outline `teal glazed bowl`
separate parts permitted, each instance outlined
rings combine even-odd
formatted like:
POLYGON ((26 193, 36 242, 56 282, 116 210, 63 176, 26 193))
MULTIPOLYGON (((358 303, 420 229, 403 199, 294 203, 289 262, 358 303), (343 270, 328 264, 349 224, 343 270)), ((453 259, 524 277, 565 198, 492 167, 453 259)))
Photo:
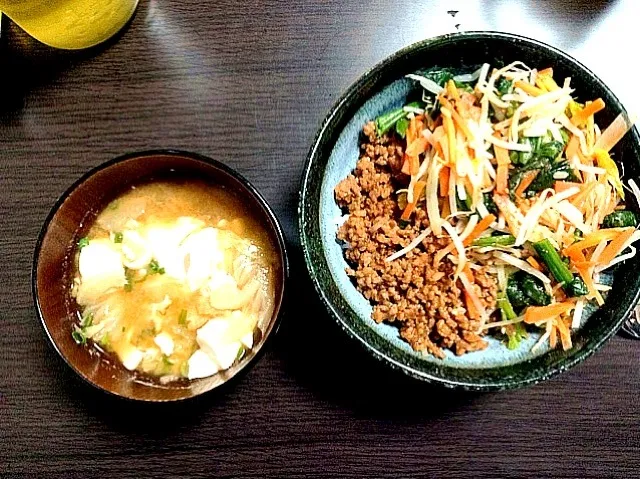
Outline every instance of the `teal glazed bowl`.
MULTIPOLYGON (((385 112, 403 105, 413 85, 404 75, 429 67, 476 67, 483 63, 504 65, 519 59, 530 66, 542 68, 552 66, 558 79, 570 76, 578 101, 600 97, 607 103, 607 110, 599 114, 601 124, 607 125, 624 109, 621 103, 604 83, 583 65, 558 49, 534 40, 510 34, 490 32, 467 32, 442 36, 416 43, 387 58, 365 74, 350 87, 329 112, 320 129, 309 152, 303 176, 299 206, 299 231, 306 264, 317 291, 330 314, 348 334, 368 350, 373 356, 415 378, 454 388, 470 390, 504 390, 535 384, 562 372, 584 360, 600 348, 614 335, 637 300, 640 288, 640 255, 620 265, 609 278, 613 287, 602 307, 585 311, 580 328, 573 335, 573 347, 567 351, 539 348, 532 354, 531 347, 540 336, 533 334, 515 350, 509 350, 497 340, 489 337, 487 349, 458 357, 447 350, 444 360, 415 351, 400 338, 395 326, 375 323, 371 318, 372 306, 357 290, 345 272, 347 265, 336 237, 341 211, 334 199, 334 187, 354 169, 359 156, 359 137, 365 123, 385 112)), ((635 128, 614 148, 613 155, 622 166, 626 178, 637 178, 640 171, 640 139, 635 128)))

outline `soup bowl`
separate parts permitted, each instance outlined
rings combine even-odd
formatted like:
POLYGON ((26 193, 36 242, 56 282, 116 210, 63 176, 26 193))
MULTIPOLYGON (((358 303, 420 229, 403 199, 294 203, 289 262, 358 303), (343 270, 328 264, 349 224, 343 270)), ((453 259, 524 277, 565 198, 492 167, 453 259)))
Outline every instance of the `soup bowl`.
MULTIPOLYGON (((361 134, 364 124, 384 113, 405 105, 413 83, 404 77, 419 70, 435 67, 450 67, 474 70, 484 63, 503 65, 519 60, 532 67, 552 67, 558 79, 568 77, 579 101, 602 97, 608 107, 597 118, 602 125, 609 125, 624 108, 611 90, 586 67, 562 51, 538 41, 511 34, 492 32, 466 32, 433 38, 412 45, 394 54, 367 72, 351 86, 330 111, 323 123, 310 150, 303 176, 299 206, 300 238, 307 266, 316 288, 329 313, 345 331, 375 357, 392 367, 418 379, 450 387, 471 390, 500 390, 532 385, 567 370, 600 349, 619 328, 638 298, 640 288, 639 255, 618 266, 611 277, 612 287, 604 305, 598 309, 590 308, 584 316, 580 327, 573 336, 573 347, 566 351, 544 347, 531 352, 538 336, 531 334, 516 350, 509 350, 499 340, 489 337, 487 349, 458 356, 450 352, 442 359, 415 351, 400 337, 398 328, 388 324, 378 324, 371 318, 372 306, 358 290, 345 271, 347 267, 341 244, 335 239, 343 212, 335 202, 334 187, 355 168, 360 154, 361 134)), ((640 173, 640 139, 635 127, 613 148, 613 155, 627 178, 637 178, 640 173)), ((638 209, 632 198, 628 207, 638 209)))
POLYGON ((268 339, 277 332, 288 273, 288 262, 283 234, 276 217, 262 196, 245 178, 220 162, 193 153, 165 150, 129 154, 103 164, 90 171, 72 185, 57 201, 44 223, 36 245, 32 273, 32 288, 36 310, 47 336, 57 353, 82 379, 102 390, 124 398, 143 401, 174 401, 190 398, 212 390, 235 378, 258 360, 268 339), (72 337, 73 325, 77 323, 75 301, 71 296, 71 266, 75 242, 80 232, 86 230, 98 213, 121 193, 135 185, 158 178, 194 178, 220 188, 242 200, 266 234, 275 252, 273 277, 275 294, 273 312, 252 348, 228 369, 206 378, 162 383, 126 369, 119 362, 84 345, 77 344, 72 337))

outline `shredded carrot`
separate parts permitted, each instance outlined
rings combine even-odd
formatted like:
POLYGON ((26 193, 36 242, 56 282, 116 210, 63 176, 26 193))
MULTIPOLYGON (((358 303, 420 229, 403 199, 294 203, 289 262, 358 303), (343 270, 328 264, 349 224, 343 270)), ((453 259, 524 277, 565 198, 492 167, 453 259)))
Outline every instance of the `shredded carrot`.
POLYGON ((409 220, 409 219, 417 204, 419 200, 419 198, 423 191, 426 185, 426 181, 418 181, 415 183, 413 197, 413 202, 407 204, 400 218, 405 221, 409 220))
POLYGON ((496 174, 496 192, 500 194, 508 194, 508 182, 510 158, 507 150, 503 148, 494 145, 494 151, 498 166, 496 174))
POLYGON ((539 96, 545 93, 545 91, 537 87, 526 82, 520 81, 519 80, 514 82, 514 87, 516 87, 522 89, 522 90, 530 95, 535 96, 539 96))
POLYGON ((572 344, 570 336, 570 331, 564 321, 560 318, 555 321, 555 324, 561 339, 563 350, 567 350, 571 348, 572 344))
POLYGON ((447 137, 448 153, 448 160, 450 165, 455 165, 457 157, 456 152, 456 134, 455 127, 453 123, 451 112, 447 109, 444 106, 441 110, 443 118, 443 124, 445 132, 447 137))
POLYGON ((463 272, 466 275, 469 282, 473 283, 475 282, 475 278, 471 269, 468 263, 464 265, 463 272))
POLYGON ((458 101, 460 100, 460 96, 457 88, 454 81, 450 79, 447 83, 446 88, 448 96, 449 96, 454 100, 458 101))
POLYGON ((612 240, 620 235, 620 231, 615 229, 602 229, 587 235, 580 241, 571 245, 563 250, 563 254, 566 256, 571 256, 574 251, 580 251, 597 245, 604 240, 612 240))
POLYGON ((575 182, 559 181, 555 181, 554 185, 554 189, 556 193, 560 193, 572 188, 577 187, 581 189, 583 185, 584 184, 575 182))
POLYGON ((580 192, 568 199, 573 205, 577 207, 582 211, 584 206, 584 201, 587 197, 592 191, 595 187, 597 183, 593 182, 588 183, 583 185, 580 192))
POLYGON ((546 306, 530 306, 526 308, 524 322, 530 324, 552 319, 575 308, 575 301, 569 301, 561 303, 557 303, 546 306))
POLYGON ((623 249, 626 242, 630 239, 633 234, 635 230, 633 227, 631 227, 621 233, 608 244, 602 252, 598 260, 599 264, 605 265, 611 262, 623 249))
POLYGON ((418 135, 417 122, 417 117, 413 117, 410 121, 406 134, 406 139, 407 145, 410 145, 416 139, 418 135))
POLYGON ((445 194, 445 196, 441 197, 441 202, 440 200, 441 206, 441 210, 440 208, 442 218, 446 218, 451 214, 450 207, 448 199, 445 194))
POLYGON ((466 306, 468 315, 470 319, 480 319, 480 314, 476 307, 475 308, 474 302, 468 290, 464 289, 465 304, 466 306))
POLYGON ((445 166, 440 170, 439 175, 439 195, 442 197, 447 197, 449 188, 449 168, 445 166))
POLYGON ((555 348, 557 344, 557 328, 555 324, 555 320, 553 320, 553 325, 550 334, 549 339, 551 348, 555 348))
POLYGON ((529 256, 526 261, 533 267, 539 271, 543 271, 542 270, 541 266, 533 256, 529 256))
POLYGON ((620 113, 612 123, 602 132, 600 137, 597 141, 595 147, 605 150, 607 152, 611 150, 633 125, 632 121, 629 121, 624 113, 620 113))
POLYGON ((494 194, 493 198, 496 205, 505 218, 507 225, 512 235, 517 237, 518 233, 518 227, 516 219, 509 211, 508 206, 508 199, 506 195, 494 194))
POLYGON ((532 170, 525 173, 522 178, 518 186, 515 191, 515 196, 521 199, 525 191, 531 184, 537 176, 539 171, 537 170, 532 170))
POLYGON ((452 118, 455 122, 455 123, 469 141, 473 140, 473 135, 469 129, 463 117, 459 114, 451 103, 442 95, 439 99, 440 103, 451 112, 452 118))
POLYGON ((428 140, 423 136, 421 135, 408 145, 405 151, 405 154, 410 157, 414 156, 416 157, 420 154, 425 152, 428 144, 428 140))
POLYGON ((580 146, 579 139, 576 135, 572 135, 568 143, 567 144, 565 152, 566 158, 570 160, 577 154, 580 149, 580 146))
POLYGON ((473 229, 468 236, 464 239, 463 244, 465 247, 471 245, 473 241, 477 238, 496 220, 496 215, 490 214, 480 220, 473 229))
POLYGON ((602 110, 605 108, 605 103, 600 97, 594 101, 588 104, 581 110, 577 112, 572 116, 571 121, 574 125, 579 126, 586 122, 589 117, 602 110))

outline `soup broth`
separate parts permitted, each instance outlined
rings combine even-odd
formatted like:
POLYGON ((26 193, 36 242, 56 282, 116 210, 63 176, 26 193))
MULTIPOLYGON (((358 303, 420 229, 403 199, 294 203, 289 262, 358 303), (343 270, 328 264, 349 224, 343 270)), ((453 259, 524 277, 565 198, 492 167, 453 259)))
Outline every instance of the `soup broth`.
POLYGON ((266 326, 273 312, 275 251, 264 228, 234 195, 221 188, 193 180, 154 181, 131 188, 113 201, 98 215, 85 236, 78 241, 72 289, 72 295, 77 305, 78 321, 72 333, 76 342, 111 353, 128 369, 169 381, 182 378, 193 379, 209 376, 232 366, 254 343, 254 338, 266 326))

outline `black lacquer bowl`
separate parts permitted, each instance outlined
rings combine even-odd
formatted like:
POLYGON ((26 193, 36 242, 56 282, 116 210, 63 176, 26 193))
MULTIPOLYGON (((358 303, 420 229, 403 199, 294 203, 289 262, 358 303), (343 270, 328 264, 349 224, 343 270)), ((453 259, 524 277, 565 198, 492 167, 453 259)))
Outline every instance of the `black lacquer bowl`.
MULTIPOLYGON (((534 384, 568 369, 597 351, 618 329, 637 299, 640 286, 640 256, 618 267, 613 275, 613 287, 604 306, 585 315, 581 328, 574 333, 574 347, 567 351, 540 348, 533 354, 530 347, 538 338, 533 334, 516 351, 510 351, 500 342, 490 337, 488 349, 458 357, 450 353, 442 360, 413 351, 400 337, 396 328, 385 324, 375 324, 370 317, 371 305, 357 290, 344 271, 347 265, 335 237, 341 213, 334 200, 333 189, 355 166, 359 153, 359 136, 364 124, 382 113, 403 104, 412 86, 404 76, 417 70, 436 66, 475 68, 485 62, 495 66, 520 60, 532 67, 553 67, 556 79, 571 76, 576 98, 583 101, 600 97, 607 103, 607 110, 598 114, 598 123, 607 126, 623 109, 618 99, 592 72, 565 53, 537 41, 510 34, 487 32, 469 32, 438 37, 411 45, 381 62, 352 85, 329 112, 311 148, 304 173, 299 206, 300 232, 306 263, 317 290, 330 313, 348 334, 359 342, 375 357, 415 378, 470 390, 501 390, 534 384)), ((621 164, 626 178, 637 177, 640 172, 640 140, 635 128, 613 149, 613 157, 621 164)))

